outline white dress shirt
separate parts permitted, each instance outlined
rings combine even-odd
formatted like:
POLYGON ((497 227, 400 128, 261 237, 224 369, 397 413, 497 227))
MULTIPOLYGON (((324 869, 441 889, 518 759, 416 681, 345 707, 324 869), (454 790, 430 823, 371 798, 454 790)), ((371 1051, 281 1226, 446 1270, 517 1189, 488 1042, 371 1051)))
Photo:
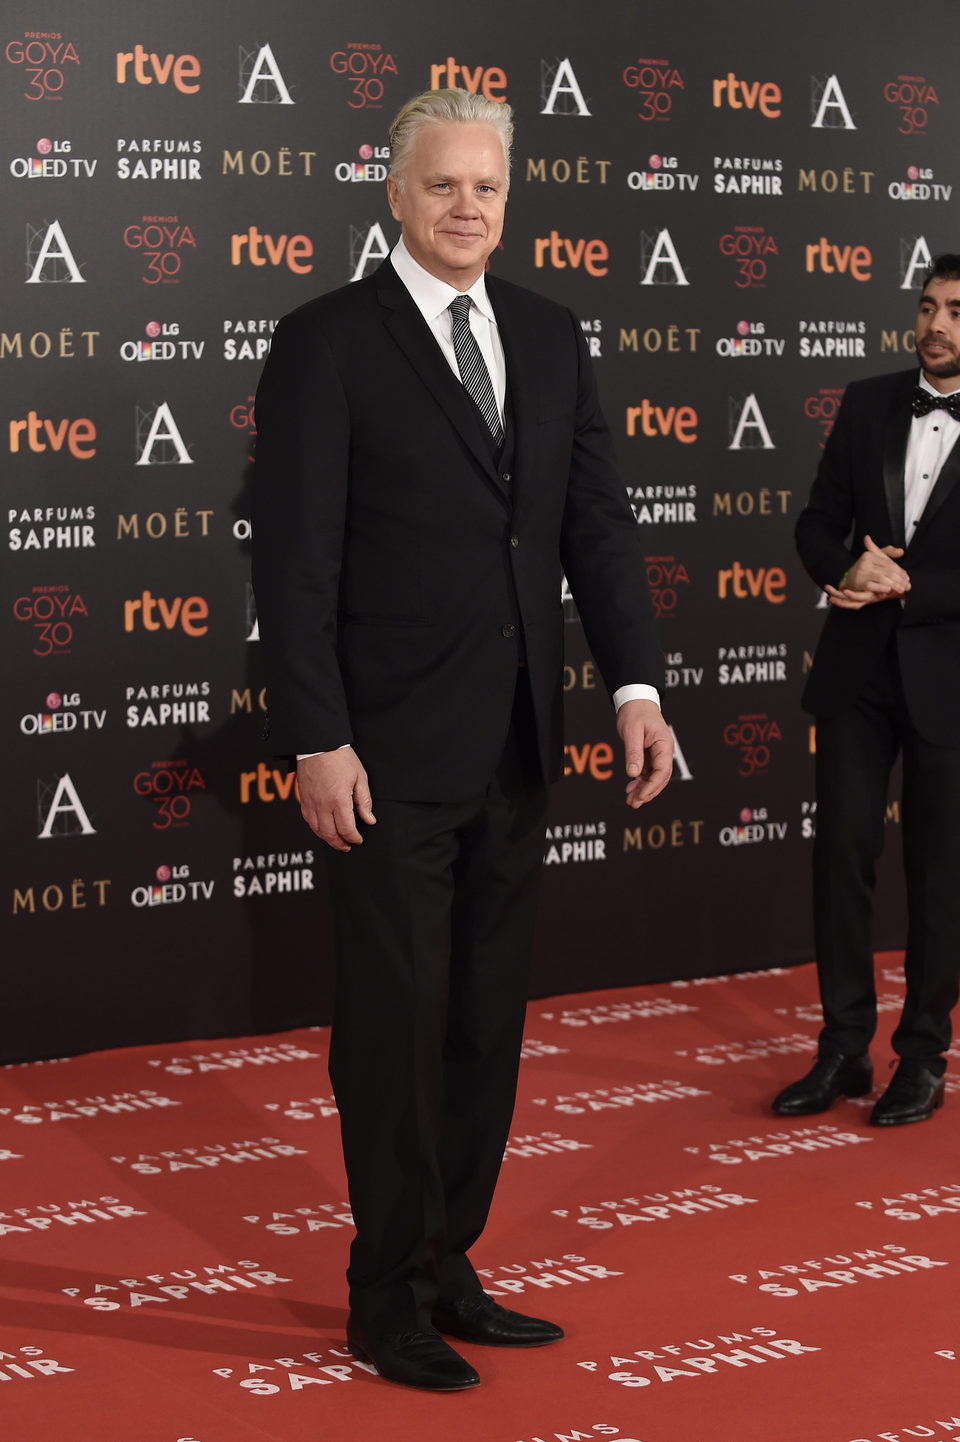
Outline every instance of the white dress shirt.
MULTIPOLYGON (((937 408, 920 417, 912 417, 906 453, 904 481, 904 532, 907 545, 912 538, 947 456, 960 435, 960 422, 942 408, 937 408)), ((921 372, 918 382, 920 388, 935 396, 943 394, 935 389, 921 372)))
MULTIPOLYGON (((501 419, 503 423, 506 391, 506 363, 494 313, 487 296, 483 272, 467 291, 460 292, 424 269, 410 254, 401 237, 391 254, 393 267, 426 321, 453 373, 459 381, 460 375, 452 340, 452 317, 449 311, 450 303, 461 294, 467 294, 473 303, 469 311, 471 329, 488 369, 501 419)), ((612 695, 616 710, 629 700, 651 700, 659 707, 659 694, 656 688, 644 683, 631 683, 617 689, 612 695)), ((298 760, 322 753, 298 753, 298 760)))

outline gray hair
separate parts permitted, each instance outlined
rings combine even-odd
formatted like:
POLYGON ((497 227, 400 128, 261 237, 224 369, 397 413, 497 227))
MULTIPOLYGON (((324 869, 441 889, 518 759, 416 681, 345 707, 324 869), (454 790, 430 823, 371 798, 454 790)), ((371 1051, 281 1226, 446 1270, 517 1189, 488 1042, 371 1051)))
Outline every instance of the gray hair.
POLYGON ((389 130, 390 173, 398 188, 402 191, 404 171, 409 161, 419 133, 423 127, 430 124, 479 122, 489 124, 497 131, 503 150, 508 186, 513 135, 513 112, 509 104, 490 100, 483 96, 460 89, 444 89, 423 92, 409 100, 394 117, 389 130))

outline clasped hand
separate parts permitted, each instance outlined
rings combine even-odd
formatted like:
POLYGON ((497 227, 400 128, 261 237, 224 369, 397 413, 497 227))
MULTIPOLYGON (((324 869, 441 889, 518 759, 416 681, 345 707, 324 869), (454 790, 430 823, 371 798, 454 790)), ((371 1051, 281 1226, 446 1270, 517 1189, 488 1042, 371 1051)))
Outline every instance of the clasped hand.
POLYGON ((864 551, 846 573, 842 587, 835 587, 828 584, 824 588, 831 604, 839 609, 858 610, 867 605, 891 599, 901 599, 911 588, 910 576, 896 561, 905 554, 903 548, 888 545, 880 549, 868 534, 864 539, 864 551))

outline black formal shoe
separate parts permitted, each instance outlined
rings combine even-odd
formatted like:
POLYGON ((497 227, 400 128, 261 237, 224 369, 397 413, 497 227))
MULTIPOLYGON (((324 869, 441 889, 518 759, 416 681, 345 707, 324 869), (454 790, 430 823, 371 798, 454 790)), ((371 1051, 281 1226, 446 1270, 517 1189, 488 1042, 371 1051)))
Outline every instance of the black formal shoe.
POLYGON ((434 1391, 449 1391, 460 1390, 478 1385, 480 1380, 477 1371, 433 1330, 405 1331, 378 1336, 368 1335, 353 1323, 347 1323, 347 1341, 351 1352, 361 1361, 372 1363, 381 1377, 408 1386, 434 1391))
POLYGON ((782 1090, 772 1102, 772 1111, 788 1116, 810 1115, 827 1111, 840 1096, 859 1097, 869 1092, 873 1084, 873 1069, 868 1055, 850 1056, 837 1053, 829 1053, 821 1056, 807 1075, 782 1090))
POLYGON ((870 1124, 877 1126, 895 1126, 929 1119, 935 1110, 944 1105, 945 1081, 943 1075, 938 1075, 919 1062, 903 1058, 899 1063, 890 1084, 876 1103, 870 1117, 870 1124))
POLYGON ((534 1347, 560 1340, 564 1334, 560 1327, 547 1321, 506 1309, 485 1293, 479 1292, 448 1301, 437 1301, 433 1313, 434 1324, 441 1331, 462 1340, 479 1344, 510 1347, 534 1347))

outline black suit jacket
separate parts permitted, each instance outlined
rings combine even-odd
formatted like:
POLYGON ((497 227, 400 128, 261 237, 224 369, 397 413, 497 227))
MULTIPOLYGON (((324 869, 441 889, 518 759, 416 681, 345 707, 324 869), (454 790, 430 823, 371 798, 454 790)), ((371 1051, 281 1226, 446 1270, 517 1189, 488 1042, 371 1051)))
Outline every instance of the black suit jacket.
POLYGON ((309 752, 353 743, 370 776, 374 796, 429 801, 465 799, 485 786, 497 764, 508 726, 521 656, 530 678, 544 776, 557 777, 562 753, 562 647, 561 568, 566 571, 596 660, 610 691, 628 682, 659 683, 661 663, 637 527, 612 461, 612 448, 577 319, 565 308, 493 276, 486 281, 505 352, 513 429, 509 478, 496 461, 478 411, 453 374, 412 298, 387 260, 374 275, 302 306, 278 324, 256 399, 257 448, 253 520, 253 577, 266 667, 271 744, 278 753, 309 752))
MULTIPOLYGON (((805 708, 819 716, 835 716, 857 698, 894 635, 910 718, 923 738, 935 745, 960 746, 960 442, 948 456, 902 561, 912 583, 905 600, 876 603, 857 611, 830 609, 803 698, 805 708)), ((852 383, 847 389, 825 449, 807 507, 797 520, 796 539, 802 562, 818 585, 837 584, 862 549, 867 533, 879 545, 904 545, 904 463, 911 418, 910 397, 919 375, 915 369, 852 383)))

